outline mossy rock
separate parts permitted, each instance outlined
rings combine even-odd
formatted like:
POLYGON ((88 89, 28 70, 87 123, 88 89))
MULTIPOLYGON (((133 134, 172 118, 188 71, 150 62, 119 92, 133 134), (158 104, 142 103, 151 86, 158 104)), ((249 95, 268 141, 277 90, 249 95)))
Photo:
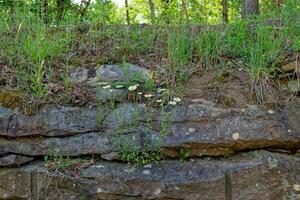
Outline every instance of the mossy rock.
POLYGON ((0 105, 7 108, 15 108, 20 107, 22 106, 24 101, 23 100, 22 94, 18 91, 14 90, 2 90, 4 91, 0 91, 0 105))
POLYGON ((223 95, 218 98, 218 103, 223 105, 227 107, 234 107, 237 103, 235 99, 231 97, 225 96, 224 97, 223 95))

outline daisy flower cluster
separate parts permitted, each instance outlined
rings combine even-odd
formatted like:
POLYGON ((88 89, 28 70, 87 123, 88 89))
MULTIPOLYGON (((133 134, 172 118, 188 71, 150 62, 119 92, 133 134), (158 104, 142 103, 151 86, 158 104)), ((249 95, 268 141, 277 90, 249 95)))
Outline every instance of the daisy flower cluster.
MULTIPOLYGON (((161 105, 162 105, 166 102, 162 99, 161 100, 162 95, 168 90, 164 88, 157 88, 156 93, 146 93, 144 94, 140 91, 138 91, 140 84, 133 84, 135 85, 131 85, 126 89, 131 92, 135 92, 138 96, 143 97, 149 100, 152 99, 157 103, 158 103, 161 105)), ((127 87, 121 84, 120 84, 112 86, 105 82, 103 82, 98 85, 101 85, 103 89, 108 90, 110 91, 108 92, 113 92, 112 88, 120 89, 125 87, 127 87)), ((177 105, 178 104, 182 101, 179 97, 172 97, 167 103, 168 105, 173 106, 177 105)))

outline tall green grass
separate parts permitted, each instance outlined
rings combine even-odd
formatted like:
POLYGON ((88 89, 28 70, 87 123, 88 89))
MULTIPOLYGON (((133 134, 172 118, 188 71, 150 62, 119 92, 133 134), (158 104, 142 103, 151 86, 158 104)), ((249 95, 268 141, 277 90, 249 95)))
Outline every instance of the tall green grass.
POLYGON ((57 31, 50 27, 45 25, 42 21, 30 12, 29 8, 23 7, 20 9, 15 11, 13 15, 9 15, 9 13, 1 12, 1 18, 3 19, 0 23, 1 30, 0 47, 3 50, 1 56, 18 75, 18 82, 16 86, 22 90, 26 90, 33 96, 37 98, 43 98, 47 91, 46 82, 51 78, 50 73, 51 69, 49 68, 54 60, 68 51, 68 45, 71 39, 71 35, 66 32, 57 31))
POLYGON ((52 23, 45 25, 30 7, 23 6, 15 10, 13 15, 4 11, 0 12, 0 46, 1 50, 0 58, 16 71, 18 81, 15 86, 27 91, 36 98, 43 98, 47 92, 47 85, 51 80, 56 68, 63 68, 68 65, 81 66, 85 64, 97 65, 102 64, 128 62, 145 66, 149 63, 156 67, 166 67, 165 82, 174 85, 186 80, 196 67, 203 65, 208 68, 220 63, 234 61, 239 64, 238 68, 243 68, 248 71, 255 83, 262 78, 272 78, 275 74, 285 56, 288 52, 300 53, 300 8, 295 0, 288 0, 282 8, 256 18, 247 20, 236 20, 222 28, 211 28, 198 31, 190 31, 190 26, 162 27, 132 25, 131 27, 121 25, 91 26, 95 24, 86 24, 83 30, 81 21, 69 14, 56 28, 52 23), (269 23, 270 18, 280 22, 280 26, 269 23), (65 54, 75 55, 67 63, 65 54))

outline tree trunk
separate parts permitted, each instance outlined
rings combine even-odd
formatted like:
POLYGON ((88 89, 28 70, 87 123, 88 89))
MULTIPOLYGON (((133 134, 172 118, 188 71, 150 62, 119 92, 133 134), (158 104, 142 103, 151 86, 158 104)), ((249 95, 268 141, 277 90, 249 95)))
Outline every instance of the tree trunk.
POLYGON ((182 9, 184 14, 186 18, 186 20, 189 20, 189 17, 187 9, 186 0, 182 0, 182 9))
POLYGON ((91 2, 91 0, 85 0, 87 1, 82 1, 82 4, 83 8, 80 14, 81 19, 83 19, 85 16, 88 10, 88 8, 91 2))
POLYGON ((282 5, 283 4, 283 0, 276 0, 277 7, 280 8, 282 5))
POLYGON ((228 0, 222 0, 222 9, 223 7, 222 11, 223 21, 226 25, 227 24, 229 20, 228 19, 228 0))
POLYGON ((49 22, 49 7, 48 0, 43 0, 42 11, 43 15, 42 13, 42 18, 45 24, 48 24, 49 22))
POLYGON ((166 24, 170 24, 170 17, 168 13, 169 7, 171 3, 171 0, 162 0, 162 8, 163 8, 162 12, 161 16, 162 14, 163 20, 164 20, 166 24))
POLYGON ((56 13, 57 11, 56 17, 56 21, 58 25, 61 21, 63 17, 64 9, 64 4, 63 0, 56 0, 56 13))
POLYGON ((151 23, 154 24, 155 24, 155 20, 156 22, 155 17, 156 19, 155 13, 155 9, 154 5, 153 0, 148 0, 150 10, 151 14, 151 23))
POLYGON ((12 16, 14 13, 15 6, 15 2, 12 0, 5 0, 3 1, 3 5, 4 5, 8 7, 10 16, 12 16))
POLYGON ((243 19, 252 17, 252 16, 260 14, 259 13, 259 0, 243 0, 242 17, 243 19))
POLYGON ((129 13, 129 9, 128 0, 125 0, 126 16, 126 19, 127 25, 130 25, 130 20, 129 13))

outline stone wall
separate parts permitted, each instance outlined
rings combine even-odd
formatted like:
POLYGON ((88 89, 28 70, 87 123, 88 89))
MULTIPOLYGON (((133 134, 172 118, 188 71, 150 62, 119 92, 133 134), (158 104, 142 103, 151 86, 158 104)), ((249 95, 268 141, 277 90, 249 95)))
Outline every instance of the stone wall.
POLYGON ((97 104, 84 107, 75 107, 56 105, 46 105, 32 115, 25 115, 18 109, 0 108, 0 199, 54 199, 181 199, 199 199, 203 200, 222 199, 226 200, 263 199, 300 199, 300 115, 300 105, 298 100, 280 109, 263 109, 255 105, 246 105, 242 108, 225 108, 204 99, 196 99, 190 104, 179 103, 160 106, 138 96, 130 97, 136 90, 128 90, 127 84, 138 77, 139 86, 148 79, 148 71, 132 65, 126 66, 126 70, 116 65, 107 65, 94 69, 76 69, 69 74, 73 83, 90 91, 98 100, 97 104), (82 163, 75 163, 70 173, 66 167, 57 165, 67 161, 72 164, 72 159, 89 159, 93 161, 82 163), (140 166, 125 163, 134 160, 146 165, 140 166))

